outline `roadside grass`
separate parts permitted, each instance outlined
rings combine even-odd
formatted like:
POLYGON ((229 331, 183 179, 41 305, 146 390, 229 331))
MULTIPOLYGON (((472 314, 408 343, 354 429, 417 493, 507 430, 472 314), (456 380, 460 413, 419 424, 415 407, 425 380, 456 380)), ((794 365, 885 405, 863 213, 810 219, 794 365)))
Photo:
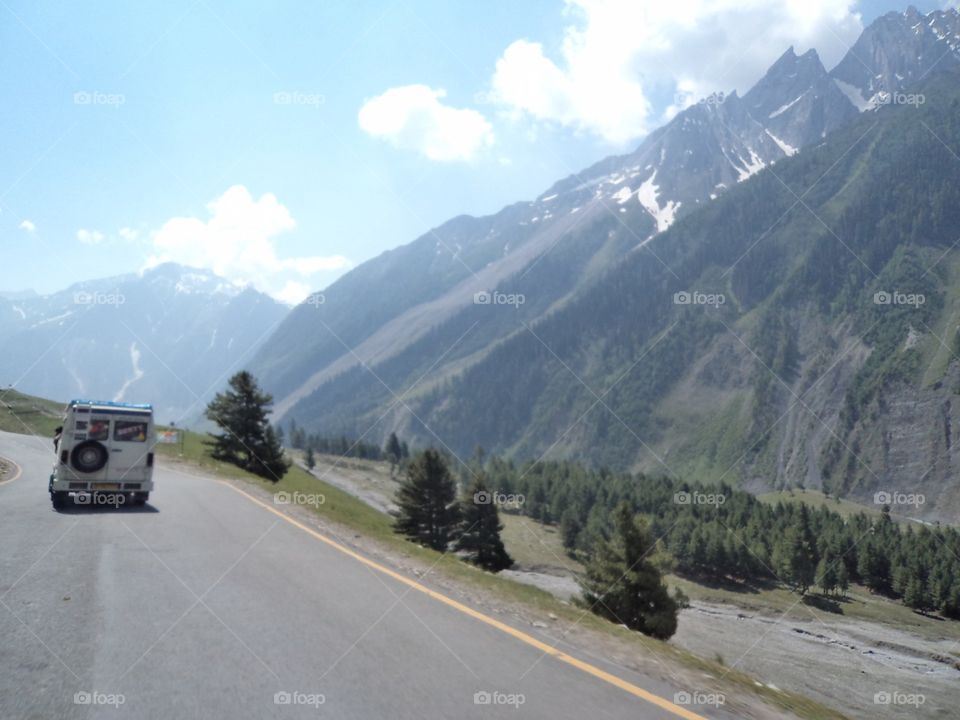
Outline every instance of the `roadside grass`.
MULTIPOLYGON (((842 719, 843 715, 801 695, 766 687, 744 673, 724 667, 721 663, 700 657, 672 645, 610 623, 581 608, 562 601, 543 590, 483 571, 449 554, 442 555, 432 550, 415 545, 394 533, 390 516, 378 511, 346 492, 312 476, 294 465, 283 479, 275 483, 253 475, 233 466, 210 458, 203 435, 185 431, 183 447, 172 445, 157 445, 161 457, 219 476, 245 482, 273 493, 284 491, 323 494, 325 502, 308 508, 322 518, 375 541, 386 549, 420 562, 434 573, 472 586, 507 601, 521 604, 542 615, 552 616, 565 630, 576 626, 602 634, 633 646, 637 652, 675 663, 690 670, 702 673, 723 686, 737 689, 746 695, 753 695, 803 718, 842 719)), ((556 555, 543 547, 559 546, 559 539, 549 530, 538 530, 542 543, 534 538, 517 542, 513 546, 520 557, 530 560, 536 557, 534 548, 540 547, 556 564, 556 555)), ((515 521, 521 518, 506 518, 512 533, 529 532, 515 521)))
POLYGON ((558 528, 553 526, 548 526, 527 517, 501 512, 500 519, 504 526, 501 537, 507 550, 517 565, 526 569, 547 568, 560 570, 573 573, 583 572, 583 565, 567 555, 558 528))
POLYGON ((0 392, 0 431, 22 434, 31 434, 52 437, 54 429, 60 425, 66 403, 60 403, 24 394, 11 389, 0 392))

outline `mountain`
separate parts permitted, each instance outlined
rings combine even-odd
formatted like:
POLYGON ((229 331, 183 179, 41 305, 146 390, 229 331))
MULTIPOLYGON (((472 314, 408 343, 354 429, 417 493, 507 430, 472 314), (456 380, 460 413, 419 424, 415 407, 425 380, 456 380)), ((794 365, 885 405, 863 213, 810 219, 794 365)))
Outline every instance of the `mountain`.
POLYGON ((0 291, 0 298, 11 300, 22 300, 35 298, 39 296, 34 290, 30 289, 18 291, 0 291))
POLYGON ((960 47, 960 15, 957 10, 937 11, 925 16, 911 6, 905 13, 889 13, 879 18, 867 28, 831 74, 841 89, 861 111, 897 101, 893 94, 902 92, 925 79, 931 72, 957 65, 960 61, 957 52, 960 47))
POLYGON ((166 263, 143 272, 76 284, 64 291, 45 296, 29 295, 12 299, 0 297, 0 345, 6 350, 0 357, 0 384, 34 394, 64 400, 75 397, 152 402, 163 421, 181 421, 202 411, 202 400, 221 387, 228 374, 240 366, 287 312, 287 308, 262 293, 237 286, 209 272, 166 263))
POLYGON ((957 11, 922 16, 913 9, 877 19, 834 71, 827 72, 814 52, 787 51, 746 95, 712 96, 678 114, 628 155, 609 158, 556 184, 532 203, 518 203, 489 218, 457 218, 408 245, 364 264, 306 305, 296 308, 250 364, 279 399, 278 413, 313 431, 381 439, 393 429, 416 444, 440 445, 464 457, 477 444, 520 458, 573 456, 600 465, 670 472, 700 480, 737 479, 750 490, 805 484, 868 500, 879 490, 926 488, 930 502, 915 513, 932 519, 960 516, 960 492, 952 481, 955 422, 948 408, 956 367, 928 327, 949 328, 950 277, 939 272, 952 266, 955 161, 943 146, 955 138, 957 11), (918 315, 880 321, 872 292, 903 293, 912 285, 930 299, 918 315), (693 291, 727 301, 715 308, 677 306, 673 294, 693 291), (906 91, 924 96, 924 103, 894 97, 906 91), (945 254, 941 270, 923 273, 945 254), (850 70, 854 62, 865 64, 864 75, 850 70))
MULTIPOLYGON (((488 218, 456 217, 411 243, 360 265, 311 301, 296 308, 250 365, 278 398, 277 412, 281 417, 339 373, 362 364, 376 363, 398 354, 436 327, 467 309, 476 294, 520 278, 537 280, 537 292, 517 314, 526 320, 536 319, 633 248, 668 228, 675 220, 797 149, 858 112, 827 75, 814 52, 799 58, 790 50, 746 97, 713 95, 684 110, 665 126, 652 133, 633 153, 606 159, 553 185, 534 201, 517 203, 488 218), (620 216, 638 204, 644 211, 627 240, 613 231, 621 224, 620 216)), ((499 339, 513 326, 483 318, 465 347, 476 349, 499 339)))

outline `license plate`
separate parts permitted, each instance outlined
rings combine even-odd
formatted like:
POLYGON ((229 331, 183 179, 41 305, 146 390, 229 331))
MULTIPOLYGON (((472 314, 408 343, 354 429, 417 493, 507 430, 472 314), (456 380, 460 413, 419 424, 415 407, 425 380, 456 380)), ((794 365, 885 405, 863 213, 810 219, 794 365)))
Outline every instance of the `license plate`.
POLYGON ((119 490, 119 484, 113 483, 95 483, 91 486, 93 490, 119 490))

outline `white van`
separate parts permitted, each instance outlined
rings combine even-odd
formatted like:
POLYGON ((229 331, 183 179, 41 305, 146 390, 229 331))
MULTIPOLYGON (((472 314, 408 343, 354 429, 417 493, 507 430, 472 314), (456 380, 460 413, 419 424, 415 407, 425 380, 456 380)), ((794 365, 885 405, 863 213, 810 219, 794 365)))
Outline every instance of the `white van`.
POLYGON ((155 430, 152 405, 82 400, 72 400, 66 408, 63 424, 54 439, 57 460, 50 478, 49 489, 53 507, 64 508, 72 492, 78 502, 86 504, 108 493, 116 505, 128 502, 141 505, 147 501, 153 488, 152 474, 154 461, 155 430))

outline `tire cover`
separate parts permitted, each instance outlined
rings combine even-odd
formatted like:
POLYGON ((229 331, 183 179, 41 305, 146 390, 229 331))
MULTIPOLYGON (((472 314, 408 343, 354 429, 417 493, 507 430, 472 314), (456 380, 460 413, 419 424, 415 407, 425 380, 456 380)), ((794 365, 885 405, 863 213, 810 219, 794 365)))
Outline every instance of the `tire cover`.
POLYGON ((108 453, 106 448, 102 443, 92 440, 88 440, 77 445, 73 450, 71 454, 71 463, 74 469, 83 473, 93 473, 99 471, 106 465, 108 458, 108 453))

